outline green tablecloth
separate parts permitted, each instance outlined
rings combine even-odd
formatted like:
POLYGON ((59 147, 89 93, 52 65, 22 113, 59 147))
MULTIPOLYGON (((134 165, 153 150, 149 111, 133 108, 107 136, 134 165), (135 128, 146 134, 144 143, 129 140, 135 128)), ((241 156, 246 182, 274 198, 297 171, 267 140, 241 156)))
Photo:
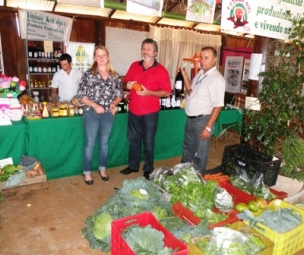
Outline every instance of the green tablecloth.
POLYGON ((13 121, 11 125, 4 126, 0 126, 0 160, 6 158, 12 157, 14 165, 15 164, 16 165, 20 163, 20 158, 25 152, 25 124, 22 119, 21 121, 13 121))
MULTIPOLYGON (((52 118, 36 120, 25 120, 27 124, 26 132, 27 146, 26 151, 27 155, 36 157, 42 164, 44 168, 48 179, 51 179, 81 174, 82 170, 84 137, 82 121, 82 117, 77 116, 73 117, 57 118, 52 118)), ((156 137, 155 160, 159 160, 181 155, 184 126, 186 117, 183 109, 160 111, 159 122, 156 137)), ((127 129, 127 113, 119 113, 116 116, 109 141, 109 148, 108 167, 118 166, 127 164, 128 154, 127 129)), ((96 146, 92 165, 92 169, 98 169, 98 165, 97 146, 96 146)))
POLYGON ((216 137, 220 135, 224 128, 230 128, 236 130, 241 134, 242 128, 242 123, 244 111, 241 109, 222 109, 214 127, 214 134, 212 134, 216 137))
MULTIPOLYGON (((77 175, 82 173, 84 137, 82 118, 80 115, 75 117, 51 118, 36 120, 28 120, 24 118, 23 121, 15 122, 9 126, 0 126, 0 159, 10 157, 12 157, 15 164, 19 164, 21 155, 27 155, 35 157, 41 162, 44 168, 48 179, 53 179, 68 176, 77 175)), ((182 151, 182 143, 184 135, 184 127, 186 120, 184 109, 168 110, 160 111, 158 126, 155 143, 155 160, 161 160, 176 156, 181 155, 182 151)), ((109 141, 109 154, 107 167, 111 167, 127 165, 128 157, 127 126, 128 113, 120 113, 116 115, 115 120, 109 141)), ((242 122, 243 112, 235 109, 223 109, 220 114, 214 129, 214 136, 218 136, 222 130, 225 124, 237 123, 242 122)), ((98 169, 97 144, 96 146, 92 166, 92 170, 98 169)))

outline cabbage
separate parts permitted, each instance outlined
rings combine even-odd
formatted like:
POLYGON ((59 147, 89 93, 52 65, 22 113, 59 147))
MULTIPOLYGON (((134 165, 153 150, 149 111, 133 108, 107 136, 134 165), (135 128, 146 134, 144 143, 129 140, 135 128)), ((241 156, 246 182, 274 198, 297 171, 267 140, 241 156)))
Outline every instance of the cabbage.
POLYGON ((159 205, 157 205, 153 207, 151 211, 157 219, 158 220, 160 220, 164 218, 168 217, 168 211, 161 206, 159 205))
POLYGON ((130 247, 135 253, 135 254, 150 255, 160 254, 165 255, 169 255, 174 253, 172 248, 166 247, 164 241, 165 236, 164 236, 163 232, 159 231, 155 229, 150 225, 145 226, 140 228, 139 225, 134 225, 129 227, 124 231, 123 236, 126 241, 130 247))
POLYGON ((111 223, 113 219, 111 215, 107 212, 104 212, 94 217, 93 218, 93 233, 96 239, 101 240, 102 240, 107 237, 110 236, 111 232, 111 223))
POLYGON ((18 172, 18 168, 12 164, 7 164, 9 165, 5 165, 1 170, 0 168, 0 182, 3 182, 8 180, 10 176, 12 176, 17 170, 18 172))
POLYGON ((143 189, 134 189, 130 191, 129 195, 139 199, 147 200, 149 199, 149 195, 147 191, 143 189))

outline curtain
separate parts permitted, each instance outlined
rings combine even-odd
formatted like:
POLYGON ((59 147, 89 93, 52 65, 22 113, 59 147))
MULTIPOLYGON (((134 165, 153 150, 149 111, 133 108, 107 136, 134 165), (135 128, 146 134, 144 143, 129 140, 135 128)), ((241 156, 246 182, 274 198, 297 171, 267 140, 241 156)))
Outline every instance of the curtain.
POLYGON ((221 49, 221 36, 219 35, 205 34, 193 31, 182 29, 165 28, 161 27, 156 27, 151 25, 148 35, 149 38, 153 38, 158 44, 158 54, 157 59, 160 63, 166 67, 170 76, 172 89, 174 87, 174 83, 176 72, 178 67, 185 67, 185 68, 190 78, 191 76, 191 69, 193 66, 192 62, 188 61, 183 61, 183 58, 192 58, 196 52, 200 52, 201 48, 206 46, 210 46, 215 48, 218 52, 218 56, 217 69, 219 66, 220 55, 221 49))

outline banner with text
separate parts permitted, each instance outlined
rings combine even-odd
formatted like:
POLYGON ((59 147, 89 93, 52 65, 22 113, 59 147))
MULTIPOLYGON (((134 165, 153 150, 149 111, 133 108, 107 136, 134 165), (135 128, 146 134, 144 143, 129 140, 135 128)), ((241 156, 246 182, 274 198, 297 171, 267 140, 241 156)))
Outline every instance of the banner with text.
POLYGON ((27 10, 19 10, 19 23, 20 27, 21 39, 34 40, 40 40, 63 41, 67 45, 69 41, 71 31, 73 22, 73 19, 57 15, 44 12, 27 10))
POLYGON ((304 4, 302 0, 284 0, 280 1, 276 0, 257 0, 253 1, 249 0, 222 0, 221 29, 242 33, 245 33, 263 36, 278 39, 287 40, 289 36, 292 25, 291 20, 295 19, 298 20, 302 17, 304 10, 304 4))

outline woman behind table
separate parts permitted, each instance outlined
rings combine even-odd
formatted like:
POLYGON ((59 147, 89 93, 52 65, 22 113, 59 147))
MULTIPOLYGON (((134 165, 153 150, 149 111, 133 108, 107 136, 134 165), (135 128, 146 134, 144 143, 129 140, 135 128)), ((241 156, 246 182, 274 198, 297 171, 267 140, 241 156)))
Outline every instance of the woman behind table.
POLYGON ((94 182, 91 176, 91 166, 96 139, 98 141, 99 157, 99 166, 100 176, 103 181, 108 181, 109 178, 106 172, 106 168, 108 153, 108 140, 114 120, 117 106, 121 101, 123 96, 121 82, 118 73, 113 69, 107 48, 103 46, 96 46, 94 50, 94 62, 89 70, 85 71, 80 81, 77 95, 77 99, 84 104, 83 122, 85 134, 84 161, 83 166, 84 180, 87 185, 93 185, 94 182))

